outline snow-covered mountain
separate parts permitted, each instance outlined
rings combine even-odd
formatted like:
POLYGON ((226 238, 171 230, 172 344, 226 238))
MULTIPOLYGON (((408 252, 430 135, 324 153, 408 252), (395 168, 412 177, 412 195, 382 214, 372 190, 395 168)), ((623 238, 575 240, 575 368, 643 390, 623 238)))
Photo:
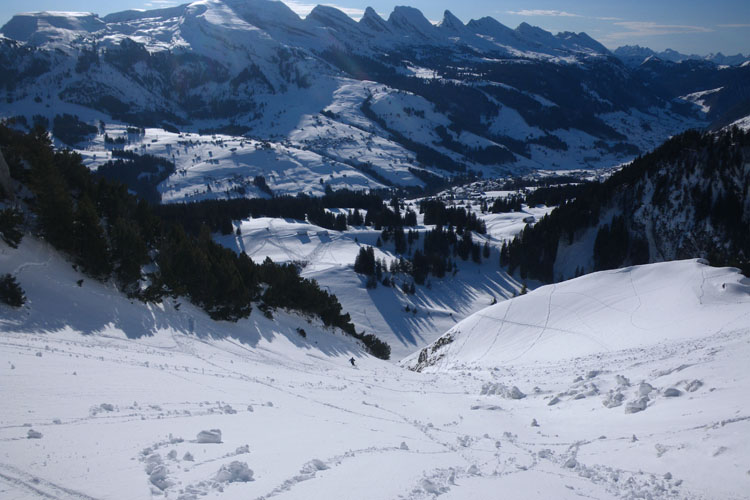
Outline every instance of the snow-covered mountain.
MULTIPOLYGON (((434 174, 444 178, 480 173, 489 176, 546 168, 608 167, 629 160, 683 129, 707 125, 705 109, 679 96, 707 90, 700 82, 679 95, 646 81, 585 33, 550 33, 523 23, 513 30, 488 17, 464 23, 449 12, 434 26, 416 9, 398 6, 385 20, 369 8, 358 22, 333 7, 318 6, 303 20, 280 1, 204 0, 180 6, 144 12, 128 11, 104 16, 58 12, 18 14, 1 29, 0 59, 7 70, 0 78, 2 117, 22 117, 30 126, 34 116, 46 117, 50 124, 57 114, 69 113, 98 128, 100 122, 123 131, 127 125, 202 135, 200 142, 215 142, 215 133, 238 140, 233 161, 196 155, 172 155, 179 171, 199 175, 173 175, 164 185, 194 181, 185 192, 205 192, 205 186, 218 178, 230 189, 244 187, 251 175, 265 175, 272 189, 285 189, 274 179, 285 176, 290 164, 300 173, 297 191, 319 191, 319 180, 333 173, 341 185, 352 187, 425 186, 434 174), (258 145, 263 144, 263 155, 254 154, 258 145)), ((94 168, 115 148, 157 147, 163 134, 105 147, 104 136, 82 135, 73 145, 88 155, 94 168)))
POLYGON ((613 54, 620 59, 627 65, 633 67, 640 65, 649 58, 657 58, 664 61, 668 61, 677 63, 689 60, 701 60, 711 62, 717 65, 724 66, 740 66, 750 60, 750 56, 745 56, 741 53, 727 56, 719 52, 715 54, 712 53, 705 56, 701 56, 694 54, 689 55, 678 52, 672 49, 667 49, 661 52, 657 52, 649 48, 636 45, 627 45, 619 47, 613 51, 613 54))

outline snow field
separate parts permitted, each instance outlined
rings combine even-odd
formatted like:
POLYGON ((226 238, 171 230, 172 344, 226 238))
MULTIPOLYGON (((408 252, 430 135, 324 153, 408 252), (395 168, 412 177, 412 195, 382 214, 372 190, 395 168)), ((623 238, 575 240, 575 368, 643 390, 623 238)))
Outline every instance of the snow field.
MULTIPOLYGON (((750 413, 745 362, 749 354, 746 281, 727 269, 713 269, 691 260, 586 276, 557 287, 578 323, 604 327, 595 320, 609 314, 618 338, 595 350, 574 335, 555 358, 542 340, 516 361, 507 360, 519 349, 504 328, 487 356, 476 358, 467 336, 456 333, 453 345, 464 346, 423 374, 364 355, 352 340, 277 310, 273 323, 256 312, 237 324, 213 322, 187 303, 148 307, 120 296, 106 286, 86 279, 80 288, 77 273, 43 244, 27 237, 18 251, 3 247, 0 265, 16 274, 30 301, 20 310, 1 309, 0 368, 4 373, 0 393, 0 491, 9 498, 251 498, 399 498, 410 499, 494 497, 500 492, 509 498, 743 498, 747 490, 750 413), (199 432, 221 430, 221 443, 200 443, 199 432), (92 319, 75 321, 64 313, 77 305, 80 317, 90 310, 92 319), (643 411, 628 413, 627 405, 644 397, 649 396, 643 411), (625 293, 631 273, 642 306, 625 293), (637 329, 647 317, 654 326, 648 334, 637 329), (43 434, 39 439, 28 439, 29 429, 43 434), (306 328, 305 340, 296 333, 296 327, 306 328), (686 320, 673 322, 680 309, 686 320), (618 318, 632 314, 633 323, 618 318)), ((546 314, 550 291, 544 287, 506 304, 526 304, 531 318, 546 314)), ((477 339, 499 325, 485 313, 460 323, 480 322, 471 336, 477 339)), ((552 314, 547 333, 569 318, 552 314)))
MULTIPOLYGON (((375 247, 381 232, 370 228, 351 228, 345 232, 329 230, 304 222, 263 217, 235 222, 242 235, 215 236, 218 242, 238 252, 244 252, 258 263, 269 257, 276 262, 292 262, 302 266, 301 276, 314 279, 337 296, 345 311, 350 314, 357 328, 376 335, 391 345, 392 359, 399 360, 431 342, 457 322, 497 300, 511 297, 520 291, 522 283, 499 267, 499 249, 504 241, 512 239, 527 224, 522 220, 533 215, 537 220, 552 209, 546 207, 524 208, 523 212, 503 214, 480 214, 477 200, 461 200, 462 204, 472 204, 472 209, 487 223, 487 235, 476 235, 474 240, 482 244, 487 241, 492 249, 491 256, 480 265, 456 259, 459 271, 455 276, 449 274, 444 278, 429 277, 430 288, 419 286, 415 295, 406 295, 399 289, 380 286, 373 290, 365 288, 366 277, 354 273, 352 267, 360 248, 368 245, 374 247, 376 258, 389 262, 398 258, 391 243, 375 247)), ((418 214, 418 232, 423 233, 433 226, 423 226, 423 216, 418 214)), ((406 202, 411 209, 418 213, 418 199, 406 202)), ((409 276, 397 276, 397 285, 412 281, 409 276)), ((537 283, 529 281, 526 286, 534 287, 537 283)), ((346 213, 347 209, 335 209, 340 212, 346 213)))

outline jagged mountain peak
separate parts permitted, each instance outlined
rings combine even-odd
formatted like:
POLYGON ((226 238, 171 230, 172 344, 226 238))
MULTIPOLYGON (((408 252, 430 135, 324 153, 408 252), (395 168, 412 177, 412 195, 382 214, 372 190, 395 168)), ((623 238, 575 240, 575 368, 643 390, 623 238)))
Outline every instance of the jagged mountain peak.
POLYGON ((421 11, 415 8, 406 6, 396 6, 389 17, 388 22, 394 29, 399 31, 408 36, 415 36, 430 39, 435 38, 435 28, 429 20, 425 17, 421 11))
POLYGON ((463 31, 466 29, 466 25, 452 13, 448 10, 445 10, 443 18, 439 25, 440 28, 445 29, 452 31, 463 31))
POLYGON ((292 26, 296 27, 302 25, 303 21, 291 8, 281 1, 275 0, 202 0, 220 4, 224 4, 229 7, 244 19, 252 24, 261 28, 265 28, 268 26, 292 26))
POLYGON ((515 31, 489 16, 485 16, 477 20, 470 20, 466 25, 468 29, 474 33, 493 37, 494 38, 506 38, 515 36, 515 31))
POLYGON ((576 47, 584 50, 589 49, 594 52, 600 54, 609 54, 610 52, 607 48, 584 32, 575 33, 573 32, 561 32, 556 35, 556 38, 560 40, 565 44, 571 48, 576 47))
POLYGON ((360 25, 376 33, 389 33, 391 30, 387 22, 371 7, 367 7, 362 17, 359 22, 360 25))
POLYGON ((539 27, 533 26, 523 21, 516 29, 515 31, 526 39, 540 43, 548 43, 554 40, 554 34, 539 27))
POLYGON ((314 21, 326 27, 339 28, 344 27, 348 29, 356 29, 357 25, 357 22, 340 10, 331 6, 321 5, 317 5, 306 18, 306 21, 314 21))

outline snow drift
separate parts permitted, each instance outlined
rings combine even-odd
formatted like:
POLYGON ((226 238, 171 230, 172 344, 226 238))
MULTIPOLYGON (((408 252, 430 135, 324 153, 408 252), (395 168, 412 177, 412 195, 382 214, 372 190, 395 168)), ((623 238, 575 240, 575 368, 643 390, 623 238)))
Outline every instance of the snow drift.
POLYGON ((633 267, 596 273, 568 281, 539 288, 528 294, 484 309, 459 323, 431 346, 404 361, 406 365, 416 369, 442 370, 464 366, 488 368, 509 363, 533 363, 541 361, 552 361, 708 336, 721 332, 750 328, 750 281, 733 268, 713 268, 698 260, 686 260, 633 267))

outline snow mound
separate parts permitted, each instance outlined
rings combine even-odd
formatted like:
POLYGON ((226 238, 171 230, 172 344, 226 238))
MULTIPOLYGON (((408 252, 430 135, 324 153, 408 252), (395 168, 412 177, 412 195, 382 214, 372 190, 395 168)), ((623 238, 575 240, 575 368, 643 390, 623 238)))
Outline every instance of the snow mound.
POLYGON ((198 433, 196 440, 199 443, 222 443, 222 435, 221 430, 217 429, 212 429, 210 430, 204 430, 198 433))
POLYGON ((221 483, 244 482, 253 481, 253 471, 248 466, 246 462, 234 461, 233 462, 223 465, 216 474, 215 480, 221 483))
POLYGON ((321 460, 316 458, 307 463, 302 469, 301 472, 306 473, 313 473, 319 471, 327 470, 329 467, 321 460))
POLYGON ((733 268, 712 268, 697 259, 638 266, 617 270, 599 272, 561 283, 541 287, 526 295, 488 307, 459 323, 445 334, 453 339, 436 349, 430 347, 404 360, 404 364, 414 369, 440 370, 470 366, 490 368, 511 362, 524 364, 538 362, 554 361, 655 345, 666 342, 707 337, 718 333, 750 328, 750 318, 746 315, 750 301, 750 281, 733 268))
POLYGON ((494 383, 488 382, 482 386, 480 395, 498 395, 507 399, 522 399, 527 396, 516 386, 509 387, 501 383, 494 383))

